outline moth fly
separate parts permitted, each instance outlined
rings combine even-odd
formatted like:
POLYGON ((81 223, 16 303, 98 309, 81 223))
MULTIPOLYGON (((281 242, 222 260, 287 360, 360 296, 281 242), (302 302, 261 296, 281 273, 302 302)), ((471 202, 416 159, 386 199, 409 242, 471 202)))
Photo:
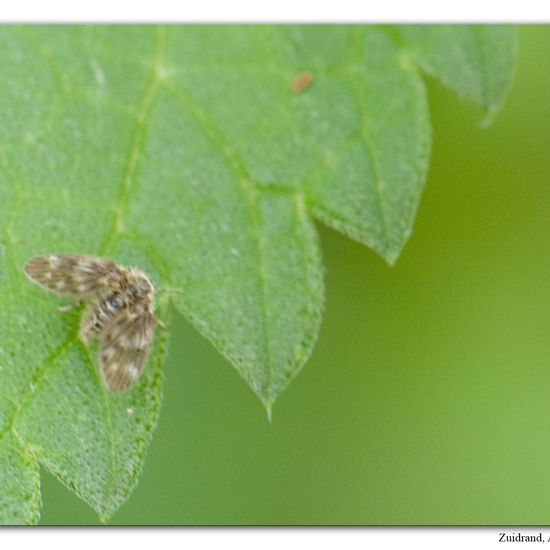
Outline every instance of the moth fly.
POLYGON ((135 383, 145 368, 157 321, 154 314, 155 287, 146 274, 137 268, 128 268, 120 266, 111 259, 77 254, 50 254, 37 256, 28 260, 24 267, 25 273, 32 281, 49 291, 80 301, 88 302, 80 327, 81 338, 86 341, 98 340, 100 348, 100 370, 104 381, 109 390, 116 392, 126 391, 135 383))

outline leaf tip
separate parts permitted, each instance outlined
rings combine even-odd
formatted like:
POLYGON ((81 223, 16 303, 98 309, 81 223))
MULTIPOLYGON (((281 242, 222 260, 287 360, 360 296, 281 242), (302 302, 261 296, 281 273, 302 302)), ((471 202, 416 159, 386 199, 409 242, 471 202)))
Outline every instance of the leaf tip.
POLYGON ((266 402, 265 401, 264 405, 266 409, 267 418, 269 423, 271 424, 272 422, 272 407, 273 403, 270 401, 266 402))
POLYGON ((106 513, 99 513, 99 519, 102 525, 107 525, 110 518, 110 514, 106 513))
POLYGON ((396 248, 398 249, 388 249, 382 254, 381 255, 385 262, 391 267, 393 267, 397 261, 399 257, 401 252, 401 248, 396 248))
POLYGON ((98 514, 99 520, 102 525, 108 525, 111 518, 118 508, 121 503, 119 502, 118 504, 112 505, 106 507, 102 507, 99 509, 96 507, 94 507, 98 514))
POLYGON ((480 129, 485 129, 489 127, 494 121, 496 117, 499 113, 501 109, 501 105, 492 105, 485 109, 485 113, 483 117, 478 124, 480 129))

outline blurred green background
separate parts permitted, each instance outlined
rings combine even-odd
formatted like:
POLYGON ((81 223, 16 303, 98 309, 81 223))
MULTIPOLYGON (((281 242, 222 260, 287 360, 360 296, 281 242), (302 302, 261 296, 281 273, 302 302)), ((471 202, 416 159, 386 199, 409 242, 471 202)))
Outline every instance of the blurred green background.
MULTIPOLYGON (((432 164, 414 232, 395 268, 390 268, 368 249, 319 225, 326 268, 326 310, 320 336, 311 360, 274 407, 272 424, 268 424, 262 405, 230 365, 183 319, 177 317, 165 372, 165 396, 159 426, 153 439, 139 485, 111 522, 122 524, 549 524, 550 516, 550 26, 520 27, 519 58, 514 84, 502 112, 488 129, 478 128, 483 114, 434 82, 429 82, 434 139, 432 164)), ((98 524, 97 514, 44 471, 42 524, 98 524)))

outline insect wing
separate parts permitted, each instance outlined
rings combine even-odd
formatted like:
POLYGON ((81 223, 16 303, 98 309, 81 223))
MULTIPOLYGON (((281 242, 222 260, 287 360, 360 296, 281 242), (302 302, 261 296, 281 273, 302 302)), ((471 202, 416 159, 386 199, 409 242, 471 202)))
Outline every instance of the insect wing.
POLYGON ((69 296, 75 299, 84 300, 100 297, 119 285, 124 276, 124 272, 112 259, 74 254, 52 254, 33 257, 26 263, 24 270, 28 277, 37 284, 48 290, 64 296, 69 296))
POLYGON ((146 365, 149 352, 154 335, 155 317, 145 308, 139 313, 130 309, 123 310, 104 328, 101 343, 100 359, 102 376, 108 388, 114 392, 121 392, 130 388, 140 376, 146 365))

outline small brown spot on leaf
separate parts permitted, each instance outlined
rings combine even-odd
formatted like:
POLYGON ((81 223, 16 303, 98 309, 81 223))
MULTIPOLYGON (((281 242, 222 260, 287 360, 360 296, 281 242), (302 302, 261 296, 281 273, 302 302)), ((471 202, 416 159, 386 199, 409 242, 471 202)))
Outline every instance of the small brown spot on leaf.
POLYGON ((298 75, 292 84, 292 91, 295 93, 301 93, 311 86, 313 82, 313 77, 311 73, 305 72, 298 75))

